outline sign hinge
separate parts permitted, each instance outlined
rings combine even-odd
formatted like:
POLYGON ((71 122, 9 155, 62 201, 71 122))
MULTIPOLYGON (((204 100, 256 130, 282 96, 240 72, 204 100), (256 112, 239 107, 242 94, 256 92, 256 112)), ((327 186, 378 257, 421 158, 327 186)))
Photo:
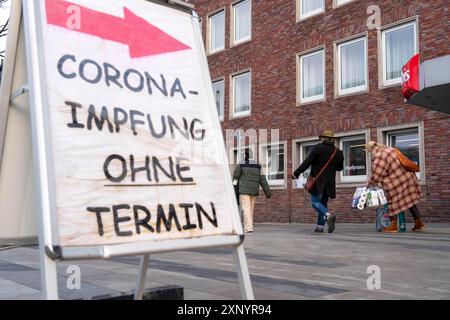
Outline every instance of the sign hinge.
POLYGON ((46 246, 45 249, 46 254, 50 259, 55 261, 57 260, 61 260, 62 258, 62 250, 60 246, 55 246, 51 245, 53 246, 46 246))
POLYGON ((10 99, 10 103, 12 103, 15 99, 24 94, 29 92, 29 85, 27 84, 25 85, 24 85, 20 88, 12 93, 10 99))

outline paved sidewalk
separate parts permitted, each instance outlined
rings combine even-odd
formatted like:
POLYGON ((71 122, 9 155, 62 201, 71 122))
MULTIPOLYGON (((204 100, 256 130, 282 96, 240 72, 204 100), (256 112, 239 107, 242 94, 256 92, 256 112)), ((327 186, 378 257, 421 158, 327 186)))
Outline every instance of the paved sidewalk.
MULTIPOLYGON (((426 232, 389 235, 375 232, 373 225, 339 224, 334 234, 313 234, 313 225, 281 225, 261 224, 256 226, 254 233, 247 236, 245 246, 256 299, 450 299, 450 224, 431 224, 426 232), (381 267, 381 290, 368 290, 366 283, 368 276, 367 269, 371 264, 381 267)), ((185 299, 240 299, 231 249, 221 248, 152 255, 146 288, 177 284, 185 288, 185 299)), ((106 261, 94 260, 58 263, 60 295, 65 300, 133 290, 139 262, 139 257, 124 257, 106 261), (67 269, 70 264, 77 264, 81 269, 81 290, 68 290, 66 285, 67 269)), ((40 299, 39 262, 37 248, 30 247, 0 251, 0 299, 40 299)))

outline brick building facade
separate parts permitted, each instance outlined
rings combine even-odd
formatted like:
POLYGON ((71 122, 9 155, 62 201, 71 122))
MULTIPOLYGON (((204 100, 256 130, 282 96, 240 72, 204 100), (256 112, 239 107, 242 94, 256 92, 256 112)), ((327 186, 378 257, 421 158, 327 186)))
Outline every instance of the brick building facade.
POLYGON ((330 207, 339 214, 339 222, 374 222, 374 210, 359 211, 351 208, 351 198, 356 186, 364 186, 370 173, 370 158, 357 146, 371 139, 401 148, 421 165, 419 176, 423 195, 419 206, 427 222, 450 222, 450 116, 405 104, 401 95, 398 67, 406 57, 420 52, 422 61, 450 54, 450 16, 448 0, 419 1, 391 0, 246 0, 242 1, 220 0, 190 0, 200 17, 211 74, 219 107, 223 109, 223 129, 280 129, 280 143, 275 146, 251 146, 260 152, 259 162, 271 161, 265 168, 274 190, 272 199, 258 198, 255 210, 255 222, 271 222, 310 223, 316 221, 316 212, 311 208, 307 192, 294 186, 291 177, 292 171, 307 154, 309 145, 316 143, 318 134, 325 129, 332 129, 339 137, 337 144, 344 152, 347 159, 345 172, 338 174, 337 199, 330 202, 330 207), (377 25, 378 11, 381 24, 377 25))

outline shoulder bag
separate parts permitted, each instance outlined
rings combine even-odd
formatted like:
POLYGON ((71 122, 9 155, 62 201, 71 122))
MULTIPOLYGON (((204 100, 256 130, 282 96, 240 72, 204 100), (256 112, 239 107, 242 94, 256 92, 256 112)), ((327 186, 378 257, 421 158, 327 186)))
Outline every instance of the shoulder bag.
POLYGON ((420 168, 419 167, 416 163, 411 160, 398 149, 397 148, 393 148, 393 149, 399 160, 401 164, 407 171, 416 172, 420 172, 420 168))

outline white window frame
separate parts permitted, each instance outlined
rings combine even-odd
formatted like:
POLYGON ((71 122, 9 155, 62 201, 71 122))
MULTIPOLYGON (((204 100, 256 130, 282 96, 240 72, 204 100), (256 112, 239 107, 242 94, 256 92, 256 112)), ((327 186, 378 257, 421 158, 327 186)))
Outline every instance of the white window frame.
POLYGON ((263 163, 264 174, 266 178, 268 182, 269 186, 279 188, 285 188, 286 186, 287 168, 287 144, 284 140, 284 142, 280 142, 263 145, 261 146, 262 152, 260 153, 264 156, 263 163), (268 154, 269 148, 280 146, 281 145, 282 145, 284 149, 284 160, 283 158, 284 164, 283 163, 284 168, 283 179, 281 179, 273 180, 269 179, 268 163, 268 154))
POLYGON ((390 147, 391 147, 391 135, 395 135, 417 131, 419 142, 419 146, 418 144, 419 150, 420 172, 415 173, 418 179, 418 180, 422 180, 422 176, 424 175, 424 167, 423 169, 424 161, 424 153, 422 149, 422 144, 421 131, 419 127, 413 127, 409 128, 396 130, 385 131, 385 137, 386 145, 390 147))
MULTIPOLYGON (((344 176, 344 171, 343 169, 340 173, 340 182, 343 183, 350 183, 365 182, 368 180, 370 165, 369 166, 370 159, 368 159, 368 156, 366 152, 365 154, 366 166, 366 173, 365 175, 355 176, 344 176)), ((366 144, 368 142, 367 137, 368 136, 363 133, 359 134, 339 137, 339 149, 343 151, 344 152, 343 144, 345 141, 349 141, 357 139, 364 139, 366 144)), ((345 163, 344 161, 344 165, 345 167, 345 163)), ((344 155, 345 157, 345 152, 344 155)))
POLYGON ((364 36, 358 37, 350 40, 344 41, 337 43, 337 56, 338 70, 337 74, 338 76, 337 82, 338 88, 338 92, 339 96, 343 96, 356 93, 362 92, 366 92, 368 89, 368 54, 367 41, 367 37, 365 34, 364 36), (364 43, 364 51, 365 73, 365 84, 357 87, 346 89, 341 89, 341 70, 341 48, 346 45, 354 44, 361 41, 365 42, 364 43))
POLYGON ((300 104, 303 104, 311 102, 323 100, 325 99, 326 91, 326 87, 325 56, 325 52, 324 48, 322 48, 311 52, 299 55, 299 79, 300 85, 299 100, 300 104), (303 96, 303 88, 304 84, 303 73, 303 59, 322 53, 322 57, 323 57, 322 61, 323 75, 323 94, 305 98, 303 96))
POLYGON ((246 116, 251 115, 252 105, 252 81, 251 70, 248 70, 234 74, 231 75, 232 90, 231 90, 232 112, 233 118, 236 117, 246 116), (236 79, 237 79, 244 76, 248 74, 249 76, 249 94, 250 98, 249 105, 249 110, 238 112, 235 111, 236 107, 236 98, 235 94, 236 90, 236 79))
MULTIPOLYGON (((302 138, 293 140, 292 144, 293 150, 292 172, 294 172, 300 165, 305 159, 305 155, 303 153, 303 147, 306 146, 312 146, 316 145, 321 142, 320 141, 317 137, 312 137, 308 138, 302 138)), ((292 188, 295 189, 300 189, 300 188, 296 186, 294 179, 292 179, 292 188)))
POLYGON ((252 38, 252 0, 238 0, 240 1, 236 1, 231 4, 232 8, 231 10, 232 14, 231 19, 232 20, 230 25, 232 29, 231 46, 237 45, 246 42, 250 41, 252 38), (236 8, 240 6, 245 2, 249 2, 250 8, 250 33, 248 36, 241 39, 236 39, 236 8))
POLYGON ((209 15, 208 16, 208 44, 207 49, 208 47, 208 54, 212 54, 225 50, 226 34, 225 36, 226 18, 226 12, 225 8, 223 8, 209 15), (212 23, 211 23, 213 18, 219 16, 217 15, 222 15, 223 13, 224 19, 224 43, 222 47, 220 47, 213 49, 212 46, 212 34, 211 29, 212 31, 212 23))
POLYGON ((408 22, 399 24, 395 26, 389 27, 384 28, 381 32, 382 44, 381 52, 382 74, 382 82, 383 86, 387 86, 401 84, 401 76, 397 78, 388 80, 387 78, 386 65, 387 60, 386 53, 386 34, 390 32, 400 30, 404 28, 408 27, 412 25, 414 28, 414 45, 415 49, 414 51, 416 55, 418 52, 417 26, 417 20, 408 22))
POLYGON ((298 10, 299 17, 298 19, 299 21, 304 20, 312 16, 314 16, 325 12, 325 0, 322 0, 322 4, 321 8, 314 10, 305 14, 303 13, 302 8, 302 2, 306 0, 297 0, 298 10))
MULTIPOLYGON (((224 102, 222 107, 221 105, 221 110, 222 114, 219 113, 219 117, 220 121, 224 121, 225 113, 225 81, 224 77, 220 78, 219 78, 213 81, 212 82, 213 86, 215 83, 222 82, 223 82, 223 100, 224 102)), ((213 92, 214 94, 214 101, 216 102, 215 92, 213 92)))
POLYGON ((403 124, 385 127, 379 128, 377 134, 378 141, 382 141, 382 143, 388 146, 390 145, 389 136, 390 134, 399 133, 409 132, 414 130, 418 130, 419 140, 419 152, 420 168, 420 172, 416 173, 418 179, 420 184, 426 184, 426 167, 425 146, 424 125, 423 121, 420 122, 403 124))

